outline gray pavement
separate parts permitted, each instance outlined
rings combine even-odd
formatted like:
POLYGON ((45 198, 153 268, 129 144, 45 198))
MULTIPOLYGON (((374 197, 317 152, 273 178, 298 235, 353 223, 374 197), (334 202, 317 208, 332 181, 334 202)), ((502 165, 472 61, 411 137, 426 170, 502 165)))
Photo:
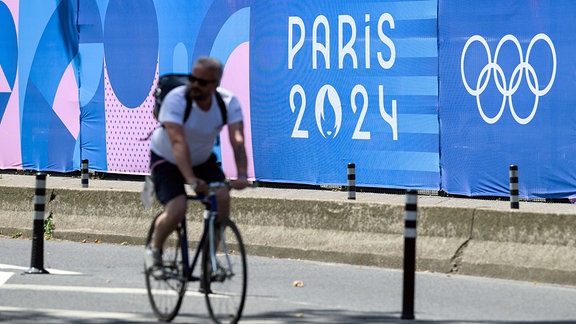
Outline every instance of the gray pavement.
MULTIPOLYGON (((363 323, 478 324, 555 324, 576 322, 576 287, 433 273, 420 273, 416 274, 414 308, 415 321, 401 320, 403 300, 402 271, 372 267, 298 260, 277 259, 249 256, 248 261, 248 293, 241 323, 260 324, 328 323, 337 324, 363 323)), ((2 249, 0 256, 0 323, 119 324, 156 322, 147 298, 142 265, 143 250, 141 246, 110 244, 79 243, 56 240, 47 241, 45 245, 45 266, 50 275, 21 275, 30 265, 30 239, 0 238, 2 249)), ((198 282, 189 283, 182 307, 173 323, 209 323, 204 296, 198 293, 198 282)))
MULTIPOLYGON (((423 271, 491 277, 528 281, 576 285, 576 205, 566 203, 520 202, 520 210, 511 210, 509 201, 456 198, 420 194, 418 200, 417 269, 423 271)), ((233 192, 233 217, 239 225, 247 245, 249 254, 282 258, 303 259, 394 268, 401 268, 403 259, 403 240, 404 195, 358 192, 355 200, 347 200, 347 192, 326 190, 300 189, 281 189, 258 187, 233 192)), ((155 204, 151 210, 145 209, 140 201, 140 193, 144 181, 90 179, 89 188, 82 188, 80 177, 48 176, 46 216, 52 215, 55 225, 55 237, 71 241, 98 240, 103 242, 141 244, 152 217, 161 209, 155 204)), ((0 229, 4 235, 20 232, 25 236, 31 236, 35 179, 34 175, 14 175, 0 173, 0 229)), ((198 225, 191 228, 200 229, 200 206, 192 205, 189 219, 198 225)))

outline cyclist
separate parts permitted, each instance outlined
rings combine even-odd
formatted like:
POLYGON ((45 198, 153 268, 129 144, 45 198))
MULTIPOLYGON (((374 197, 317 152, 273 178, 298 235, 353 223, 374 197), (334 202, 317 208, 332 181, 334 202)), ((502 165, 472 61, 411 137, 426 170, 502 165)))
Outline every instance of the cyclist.
MULTIPOLYGON (((162 126, 155 130, 151 138, 151 149, 150 170, 157 198, 164 206, 164 211, 157 219, 151 245, 146 248, 145 257, 146 267, 157 273, 162 272, 162 248, 165 240, 185 216, 187 208, 186 184, 198 194, 208 194, 208 183, 224 181, 225 177, 212 150, 215 141, 223 126, 223 118, 215 94, 218 88, 226 107, 229 136, 235 159, 237 171, 237 179, 230 182, 233 189, 243 189, 248 186, 247 175, 247 160, 244 142, 242 110, 238 100, 230 91, 218 87, 223 73, 223 67, 220 61, 211 57, 200 57, 194 64, 188 85, 178 87, 168 93, 164 99, 158 118, 162 126), (184 115, 187 99, 193 101, 189 117, 184 121, 184 115)), ((229 217, 230 199, 229 190, 222 188, 215 193, 220 217, 229 217)))

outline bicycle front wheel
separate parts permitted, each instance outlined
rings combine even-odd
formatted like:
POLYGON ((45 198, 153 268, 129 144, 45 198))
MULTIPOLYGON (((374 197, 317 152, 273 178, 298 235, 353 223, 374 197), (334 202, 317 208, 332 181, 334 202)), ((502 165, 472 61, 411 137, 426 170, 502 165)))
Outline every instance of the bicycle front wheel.
MULTIPOLYGON (((145 272, 146 286, 150 303, 154 313, 158 320, 168 322, 172 320, 178 313, 186 290, 187 279, 184 272, 184 265, 182 257, 182 240, 184 236, 182 226, 179 224, 176 230, 171 233, 165 242, 163 252, 163 270, 161 275, 156 274, 145 266, 145 272)), ((152 223, 147 239, 146 246, 148 246, 151 242, 154 230, 154 226, 157 216, 152 223)))
MULTIPOLYGON (((203 262, 203 279, 205 297, 209 313, 213 320, 218 323, 237 323, 241 316, 245 301, 247 285, 247 267, 245 249, 238 228, 231 220, 227 219, 216 226, 215 230, 216 236, 214 253, 204 253, 203 262)), ((204 245, 204 251, 210 251, 209 237, 204 245)))

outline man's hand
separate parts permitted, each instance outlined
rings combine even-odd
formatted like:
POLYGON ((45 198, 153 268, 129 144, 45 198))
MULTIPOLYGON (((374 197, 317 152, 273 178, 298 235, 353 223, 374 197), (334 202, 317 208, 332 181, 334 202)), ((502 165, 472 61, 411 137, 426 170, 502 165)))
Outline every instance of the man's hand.
POLYGON ((239 177, 238 179, 234 180, 231 181, 231 186, 233 189, 240 190, 244 189, 250 185, 250 182, 244 177, 239 177))
POLYGON ((203 180, 198 178, 194 178, 188 181, 187 180, 187 185, 189 185, 191 189, 193 189, 196 194, 203 195, 207 195, 209 190, 207 183, 203 180))

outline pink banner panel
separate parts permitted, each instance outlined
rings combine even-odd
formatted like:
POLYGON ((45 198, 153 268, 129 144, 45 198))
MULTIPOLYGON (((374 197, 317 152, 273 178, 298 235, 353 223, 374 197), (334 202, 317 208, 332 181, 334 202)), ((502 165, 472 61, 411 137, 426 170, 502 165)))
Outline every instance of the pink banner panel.
POLYGON ((105 67, 105 104, 106 126, 106 143, 108 172, 113 173, 134 173, 149 174, 149 153, 150 141, 146 139, 151 131, 156 127, 157 123, 152 114, 154 103, 153 93, 158 77, 158 68, 157 66, 155 80, 145 101, 138 108, 128 108, 121 103, 116 96, 110 84, 107 72, 105 67))
POLYGON ((78 84, 75 77, 72 62, 67 68, 60 82, 52 107, 55 112, 66 127, 72 136, 76 139, 78 138, 80 127, 80 109, 78 84))
MULTIPOLYGON (((7 93, 11 92, 4 115, 0 117, 0 168, 5 169, 22 169, 22 164, 20 137, 20 124, 18 74, 16 77, 13 89, 11 89, 1 65, 0 66, 0 92, 7 93)), ((18 35, 19 0, 3 0, 4 4, 8 7, 16 28, 16 35, 18 35)))
MULTIPOLYGON (((249 70, 249 43, 245 42, 238 46, 231 54, 226 63, 222 81, 221 83, 222 87, 232 91, 237 97, 242 107, 244 122, 244 130, 246 151, 248 158, 248 177, 253 179, 255 175, 252 150, 252 140, 250 116, 249 70)), ((226 176, 234 178, 237 174, 233 152, 230 145, 229 136, 227 127, 225 127, 221 134, 221 145, 222 163, 226 176)))

